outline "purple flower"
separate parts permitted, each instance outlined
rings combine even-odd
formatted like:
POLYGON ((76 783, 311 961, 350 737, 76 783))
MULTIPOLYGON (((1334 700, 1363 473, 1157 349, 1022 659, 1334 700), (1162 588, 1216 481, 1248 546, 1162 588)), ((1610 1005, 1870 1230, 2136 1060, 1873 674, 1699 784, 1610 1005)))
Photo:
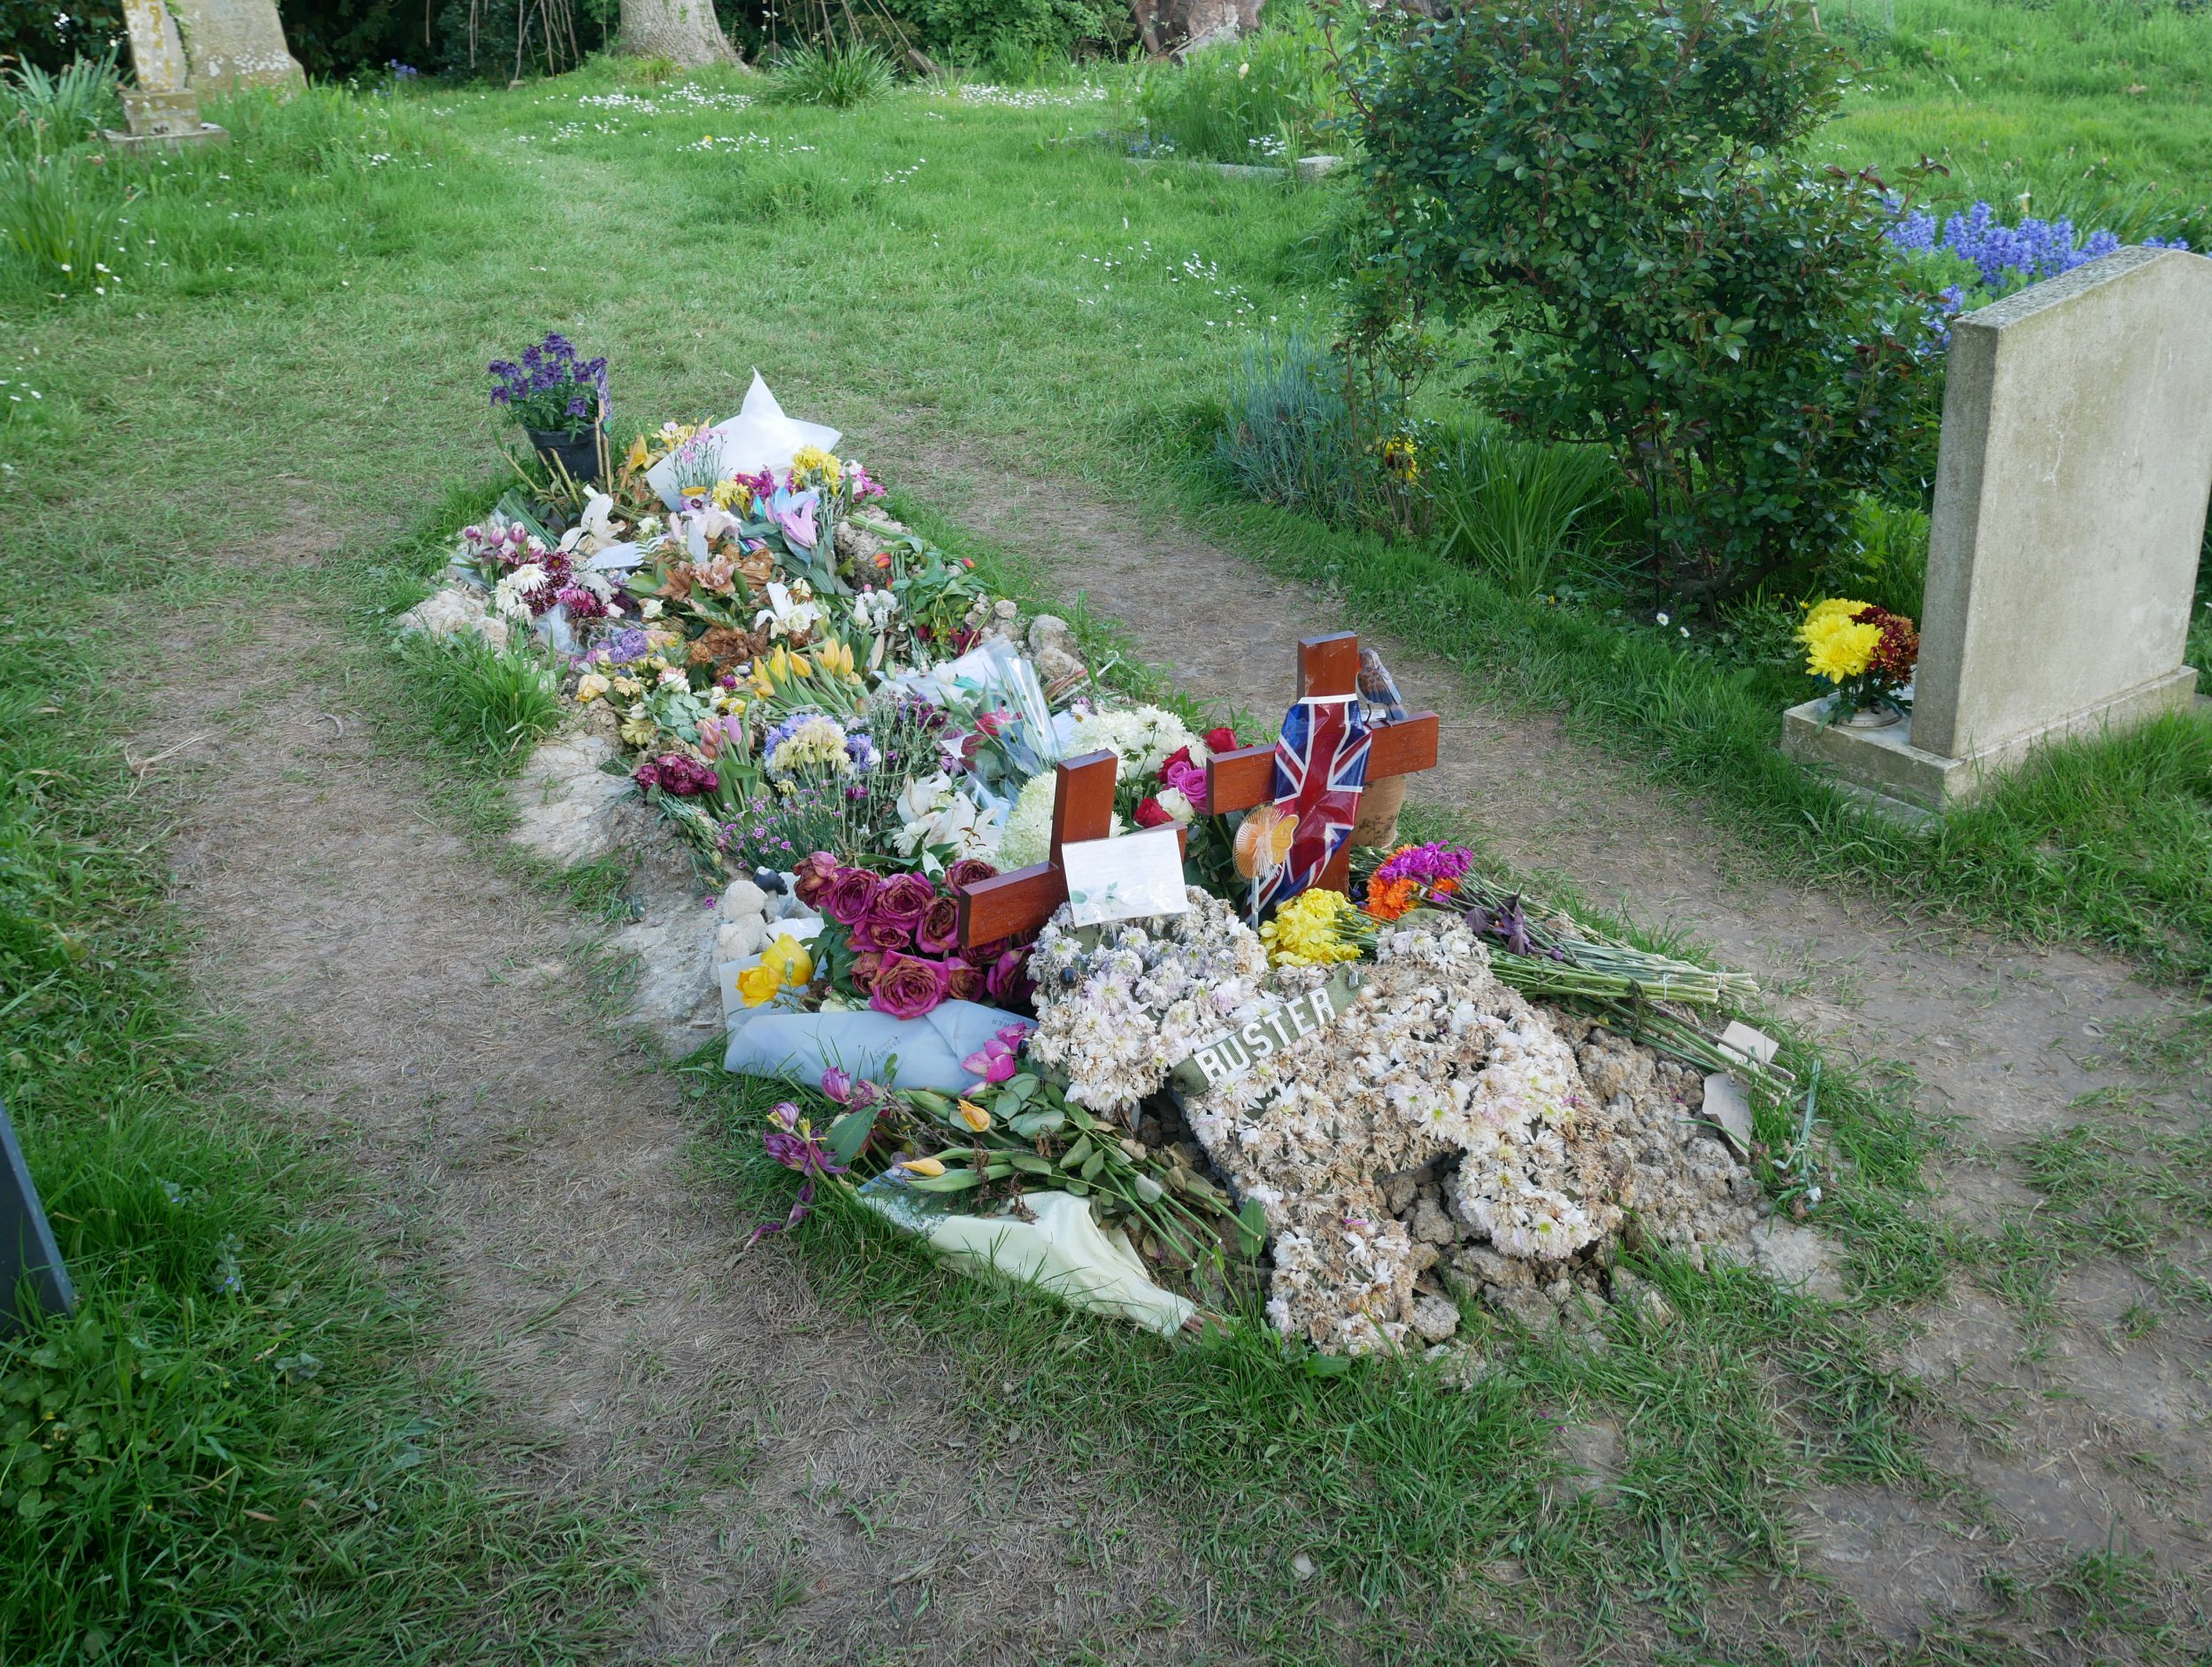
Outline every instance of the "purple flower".
POLYGON ((870 995, 870 1007, 900 1020, 918 1018, 934 1009, 947 998, 949 980, 948 970, 941 963, 895 952, 885 956, 872 980, 870 995))
POLYGON ((786 1101, 771 1108, 763 1142, 769 1156, 783 1166, 798 1172, 804 1179, 787 1218, 780 1223, 772 1221, 757 1225, 747 1239, 747 1248, 771 1233, 789 1229, 805 1218, 813 1202, 816 1179, 842 1175, 848 1168, 813 1132, 810 1122, 802 1116, 796 1105, 786 1101))

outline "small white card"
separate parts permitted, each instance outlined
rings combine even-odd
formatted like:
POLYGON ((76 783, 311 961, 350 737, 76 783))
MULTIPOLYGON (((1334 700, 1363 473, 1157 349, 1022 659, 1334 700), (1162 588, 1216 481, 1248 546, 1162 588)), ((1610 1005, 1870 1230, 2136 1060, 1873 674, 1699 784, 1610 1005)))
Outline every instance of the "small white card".
POLYGON ((1070 843, 1062 848, 1061 858, 1067 882, 1072 925, 1082 926, 1118 920, 1184 912, 1188 909, 1179 828, 1166 826, 1119 837, 1070 843))

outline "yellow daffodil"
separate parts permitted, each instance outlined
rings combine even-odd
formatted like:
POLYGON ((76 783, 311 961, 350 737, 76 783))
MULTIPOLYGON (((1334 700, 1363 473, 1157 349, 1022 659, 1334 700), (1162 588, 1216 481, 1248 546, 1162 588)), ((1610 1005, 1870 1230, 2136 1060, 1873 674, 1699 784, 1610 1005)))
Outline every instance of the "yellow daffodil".
POLYGON ((979 1133, 987 1131, 992 1125, 992 1118, 988 1110, 963 1097, 956 1103, 956 1110, 962 1121, 972 1131, 979 1133))

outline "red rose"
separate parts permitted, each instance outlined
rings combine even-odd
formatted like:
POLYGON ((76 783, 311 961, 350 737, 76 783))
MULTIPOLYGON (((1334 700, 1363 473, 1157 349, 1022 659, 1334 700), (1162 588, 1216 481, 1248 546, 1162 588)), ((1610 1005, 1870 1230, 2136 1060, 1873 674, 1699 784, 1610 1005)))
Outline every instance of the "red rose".
POLYGON ((913 946, 913 933, 910 929, 877 913, 870 913, 851 928, 850 941, 855 949, 884 953, 910 950, 913 946))
POLYGON ((1034 987, 1027 973, 1030 949, 1026 948, 1002 952, 987 974, 986 987, 995 1000, 1007 1003, 1019 1003, 1028 1000, 1034 987))
POLYGON ((872 899, 868 910, 869 916, 911 933, 920 924, 936 894, 928 879, 911 872, 895 874, 884 880, 872 899))
POLYGON ((957 949, 959 934, 959 904, 953 896, 937 896, 929 904, 914 935, 916 946, 926 953, 941 956, 957 949))
POLYGON ((900 1020, 918 1018, 932 1010, 945 999, 949 979, 945 967, 940 963, 902 954, 887 955, 873 979, 870 994, 870 1007, 900 1020))
POLYGON ((974 1001, 984 992, 985 978, 981 972, 963 961, 949 960, 943 963, 947 976, 947 1000, 974 1001))
POLYGON ((871 951, 858 954, 854 958, 849 971, 849 978, 854 987, 862 994, 870 994, 885 958, 882 954, 871 951))
POLYGON ((983 859, 970 857, 956 861, 946 870, 945 883, 947 889, 956 894, 962 888, 973 886, 981 880, 995 877, 998 872, 994 864, 983 859))
POLYGON ((1217 754, 1239 749, 1240 743, 1232 727, 1219 726, 1205 732, 1203 740, 1210 751, 1217 754))
POLYGON ((822 896, 822 905, 833 918, 848 926, 856 926, 869 911, 880 884, 876 876, 865 869, 840 869, 835 879, 822 896))
POLYGON ((839 864, 831 854, 818 851, 808 856, 798 865, 794 874, 793 893, 800 903, 814 908, 833 885, 839 875, 839 864))
POLYGON ((1191 757, 1189 745, 1185 745, 1170 755, 1163 762, 1160 773, 1165 777, 1169 769, 1179 764, 1196 768, 1191 757))
POLYGON ((1148 828, 1167 825, 1174 819, 1161 805, 1157 798, 1148 796, 1138 804, 1133 814, 1134 820, 1141 826, 1148 828))

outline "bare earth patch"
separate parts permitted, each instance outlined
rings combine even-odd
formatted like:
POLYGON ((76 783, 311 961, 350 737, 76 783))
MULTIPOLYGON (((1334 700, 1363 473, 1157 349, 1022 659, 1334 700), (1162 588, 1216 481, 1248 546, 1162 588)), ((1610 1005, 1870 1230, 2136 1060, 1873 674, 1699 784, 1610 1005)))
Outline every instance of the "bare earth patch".
POLYGON ((201 621, 157 646, 160 720, 132 743, 141 759, 201 736, 149 770, 148 789, 180 796, 174 900, 200 939, 194 971, 205 999, 255 1038, 273 1106, 347 1151, 375 1180, 392 1257, 426 1258, 442 1284, 449 1341, 504 1418, 496 1462, 510 1481, 601 1507, 640 1532, 651 1588, 640 1608, 631 1658, 661 1663, 897 1659, 1022 1663, 1075 1652, 1102 1660, 1220 1658, 1203 1625, 1206 1594, 1169 1528, 1083 1481, 990 1453, 948 1404, 959 1388, 944 1358, 824 1310, 774 1241, 739 1259, 747 1227, 686 1157, 694 1135, 674 1082, 576 998, 600 932, 485 858, 421 807, 426 765, 381 749, 337 673, 349 651, 326 627, 277 611, 244 634, 201 621))
MULTIPOLYGON (((1681 926, 1728 961, 1758 975, 1786 1016, 1861 1060, 1901 1060, 1916 1072, 1922 1111, 1960 1119, 1959 1149, 1943 1178, 1943 1211, 1986 1233, 2041 1200, 2018 1179, 2021 1144, 2077 1121, 2076 1098, 2123 1082, 2155 1099, 2163 1085, 2134 1080, 2096 1057, 2120 1026, 2181 1010, 2120 964, 2071 951, 2037 949, 1781 882, 1740 850, 1721 816, 1655 788, 1547 718, 1486 706, 1447 667, 1374 638, 1410 700, 1443 716, 1441 765, 1411 781, 1411 799, 1471 816, 1494 849, 1526 872, 1557 876, 1650 926, 1681 926)), ((2054 1330, 2032 1350, 2003 1305, 1974 1290, 1914 1316, 1925 1333, 1904 1362, 1932 1386, 1926 1430, 1936 1456, 1966 1490, 1949 1501, 1919 1501, 1876 1486, 1824 1494, 1801 1511, 1805 1568, 1849 1592, 1875 1623, 1903 1631, 1935 1611, 1972 1616, 1987 1606, 1984 1571, 2043 1574, 2112 1546, 2153 1552, 2168 1572, 2186 1574, 2212 1563, 2212 1479, 2202 1456, 2212 1342, 2187 1318, 2132 1339, 2114 1329, 2109 1290, 2136 1277, 2111 1258, 2089 1262, 2062 1287, 2054 1330)), ((1352 624, 1341 602, 1268 575, 1183 527, 1148 524, 1065 481, 927 437, 907 419, 888 419, 864 437, 863 456, 925 488, 934 508, 1036 565, 1052 592, 1120 623, 1140 653, 1195 695, 1274 721, 1293 695, 1297 639, 1352 624)))

